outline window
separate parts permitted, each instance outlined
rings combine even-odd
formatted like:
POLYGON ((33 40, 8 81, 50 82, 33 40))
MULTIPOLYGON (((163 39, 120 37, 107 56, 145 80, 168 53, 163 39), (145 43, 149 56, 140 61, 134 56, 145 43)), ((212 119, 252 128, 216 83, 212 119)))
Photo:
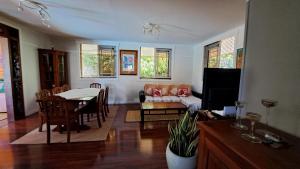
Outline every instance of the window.
POLYGON ((115 52, 115 48, 111 46, 103 46, 95 44, 81 44, 81 77, 114 77, 116 76, 115 65, 116 56, 115 52))
POLYGON ((230 37, 221 41, 205 46, 205 60, 204 58, 205 67, 212 68, 235 68, 235 59, 236 59, 234 55, 234 45, 235 39, 234 37, 230 37))
POLYGON ((161 48, 157 48, 141 47, 141 51, 140 70, 140 76, 141 78, 150 79, 156 78, 161 79, 169 79, 171 78, 170 71, 170 63, 172 50, 170 49, 161 48))

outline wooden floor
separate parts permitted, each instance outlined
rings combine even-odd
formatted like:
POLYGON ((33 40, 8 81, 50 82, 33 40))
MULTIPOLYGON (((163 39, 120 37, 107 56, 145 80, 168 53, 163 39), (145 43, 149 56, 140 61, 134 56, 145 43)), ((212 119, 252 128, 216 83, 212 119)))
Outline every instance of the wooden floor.
POLYGON ((38 118, 36 115, 13 123, 9 123, 8 128, 0 128, 0 169, 7 169, 11 168, 18 169, 25 169, 29 168, 40 169, 44 169, 69 168, 74 169, 81 168, 118 169, 162 169, 167 168, 165 156, 165 149, 168 141, 167 122, 163 121, 159 122, 145 122, 145 126, 141 128, 139 123, 125 123, 125 117, 127 110, 139 109, 139 105, 116 105, 118 108, 118 113, 113 124, 108 137, 106 141, 98 142, 77 143, 65 144, 39 145, 10 145, 10 142, 24 135, 28 132, 38 127, 38 118))

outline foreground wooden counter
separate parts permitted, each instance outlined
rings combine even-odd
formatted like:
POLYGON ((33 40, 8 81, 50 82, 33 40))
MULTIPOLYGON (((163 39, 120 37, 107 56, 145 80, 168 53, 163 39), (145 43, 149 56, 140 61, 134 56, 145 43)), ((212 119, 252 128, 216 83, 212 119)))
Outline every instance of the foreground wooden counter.
MULTIPOLYGON (((278 134, 288 142, 290 146, 279 149, 275 149, 263 144, 255 144, 245 141, 240 136, 241 132, 229 126, 234 121, 228 120, 220 120, 218 121, 213 121, 199 122, 198 126, 200 127, 200 140, 198 162, 198 169, 300 169, 300 139, 283 132, 271 128, 270 130, 278 134)), ((258 128, 264 127, 260 123, 257 127, 258 128)))

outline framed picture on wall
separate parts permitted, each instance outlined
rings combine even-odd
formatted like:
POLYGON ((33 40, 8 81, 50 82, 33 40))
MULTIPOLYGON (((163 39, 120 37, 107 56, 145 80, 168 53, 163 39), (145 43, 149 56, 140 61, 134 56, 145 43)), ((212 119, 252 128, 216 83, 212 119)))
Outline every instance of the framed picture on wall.
POLYGON ((138 64, 137 63, 138 51, 136 50, 120 50, 120 75, 137 75, 138 64))
POLYGON ((236 64, 236 68, 241 69, 243 66, 243 48, 240 48, 238 49, 237 50, 236 64))

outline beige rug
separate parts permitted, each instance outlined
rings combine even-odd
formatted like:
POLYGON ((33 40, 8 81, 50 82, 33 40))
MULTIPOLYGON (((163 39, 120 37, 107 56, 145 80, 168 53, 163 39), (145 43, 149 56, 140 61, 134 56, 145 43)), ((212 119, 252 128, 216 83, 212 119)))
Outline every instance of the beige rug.
POLYGON ((0 120, 8 119, 7 118, 7 113, 0 113, 0 120))
MULTIPOLYGON (((90 123, 85 121, 85 124, 91 127, 89 130, 81 130, 79 134, 75 131, 71 131, 71 142, 84 142, 97 141, 101 141, 106 140, 106 139, 115 117, 117 113, 117 111, 112 111, 110 108, 110 112, 106 118, 106 122, 102 122, 102 127, 98 129, 98 124, 95 115, 90 119, 90 123)), ((42 133, 41 131, 40 133, 37 128, 18 139, 12 142, 11 144, 46 144, 46 125, 44 124, 42 133)), ((59 132, 55 132, 51 131, 51 143, 66 143, 67 141, 67 135, 64 131, 61 135, 59 132)), ((53 130, 56 126, 50 126, 53 130)))
MULTIPOLYGON (((168 113, 177 113, 179 111, 173 111, 169 110, 171 111, 167 111, 167 114, 160 115, 162 114, 159 113, 164 113, 164 111, 152 111, 149 113, 154 114, 158 114, 156 115, 147 115, 148 111, 145 111, 144 121, 166 121, 177 120, 181 117, 176 114, 169 114, 168 116, 168 113)), ((126 117, 125 121, 128 122, 140 122, 141 120, 140 110, 129 110, 126 115, 126 117)))

